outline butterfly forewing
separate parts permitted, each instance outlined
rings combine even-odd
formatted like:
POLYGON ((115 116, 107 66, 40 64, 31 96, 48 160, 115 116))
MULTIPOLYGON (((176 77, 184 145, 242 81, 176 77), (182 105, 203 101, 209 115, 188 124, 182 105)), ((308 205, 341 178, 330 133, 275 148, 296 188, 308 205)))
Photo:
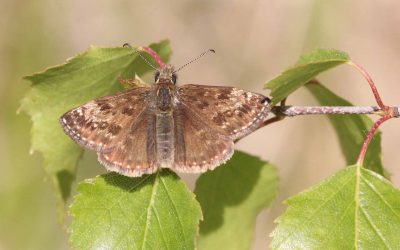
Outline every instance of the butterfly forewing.
POLYGON ((131 126, 147 106, 150 93, 150 88, 140 87, 142 88, 136 88, 113 95, 100 98, 89 102, 64 114, 59 120, 67 134, 82 146, 98 151, 108 151, 124 140, 131 126))
POLYGON ((159 168, 156 164, 156 141, 155 126, 156 118, 153 112, 148 109, 146 109, 134 122, 122 142, 113 148, 113 150, 109 152, 98 153, 99 160, 107 169, 121 173, 128 176, 140 176, 143 174, 149 174, 154 172, 159 168))
POLYGON ((202 117, 213 129, 234 139, 247 135, 256 129, 266 118, 270 110, 268 100, 265 96, 258 94, 231 87, 195 85, 188 84, 180 87, 178 93, 181 103, 186 106, 194 113, 202 117))
POLYGON ((225 135, 220 133, 211 127, 200 116, 192 111, 184 105, 181 104, 176 106, 174 110, 175 141, 174 164, 173 168, 180 172, 186 172, 197 173, 212 169, 223 163, 231 157, 233 153, 233 143, 232 139, 225 135))

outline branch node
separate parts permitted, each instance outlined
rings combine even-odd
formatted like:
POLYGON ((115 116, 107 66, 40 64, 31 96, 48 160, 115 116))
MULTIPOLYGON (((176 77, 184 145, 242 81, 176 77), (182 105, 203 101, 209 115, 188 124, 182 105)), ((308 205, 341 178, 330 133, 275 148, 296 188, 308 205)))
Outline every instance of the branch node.
POLYGON ((367 81, 369 84, 376 101, 379 106, 382 110, 384 110, 386 106, 383 102, 380 96, 379 92, 376 87, 376 85, 373 80, 371 76, 369 74, 362 66, 358 64, 353 61, 352 60, 349 64, 355 67, 363 76, 367 81))

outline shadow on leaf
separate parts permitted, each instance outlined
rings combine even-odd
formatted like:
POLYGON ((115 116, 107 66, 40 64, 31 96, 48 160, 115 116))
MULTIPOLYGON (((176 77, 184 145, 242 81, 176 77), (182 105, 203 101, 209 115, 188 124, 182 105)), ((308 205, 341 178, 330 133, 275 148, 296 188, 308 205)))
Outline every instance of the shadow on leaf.
POLYGON ((129 192, 134 192, 139 190, 149 185, 154 185, 157 178, 164 178, 169 177, 175 179, 180 179, 171 170, 164 169, 156 173, 148 175, 144 175, 140 177, 129 177, 119 174, 115 172, 112 172, 102 175, 102 177, 108 184, 122 189, 129 192))
POLYGON ((75 179, 75 175, 70 171, 65 169, 66 170, 63 170, 56 172, 56 183, 58 183, 58 187, 60 191, 62 200, 63 200, 65 203, 70 196, 71 192, 70 186, 71 188, 72 183, 75 179))
POLYGON ((200 234, 207 234, 219 228, 223 223, 223 213, 226 208, 232 206, 236 206, 242 203, 248 198, 252 191, 260 176, 260 172, 266 163, 255 157, 239 152, 235 152, 234 156, 225 164, 212 171, 207 172, 198 178, 196 185, 195 193, 203 211, 204 220, 200 223, 200 234))

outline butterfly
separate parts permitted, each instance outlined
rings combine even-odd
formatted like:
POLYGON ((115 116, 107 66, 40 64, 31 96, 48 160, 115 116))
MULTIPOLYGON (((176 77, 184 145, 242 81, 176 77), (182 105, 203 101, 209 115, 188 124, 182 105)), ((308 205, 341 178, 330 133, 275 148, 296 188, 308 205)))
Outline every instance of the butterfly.
POLYGON ((114 171, 126 176, 135 177, 153 173, 163 168, 168 168, 178 172, 199 173, 211 170, 227 161, 234 154, 234 140, 247 135, 257 129, 265 119, 270 111, 269 98, 260 94, 249 92, 233 87, 197 85, 189 84, 180 86, 176 85, 177 79, 176 72, 172 65, 166 65, 155 72, 155 84, 148 86, 135 87, 112 95, 99 98, 66 112, 59 120, 66 134, 83 147, 97 152, 99 162, 105 166, 107 170, 114 171))

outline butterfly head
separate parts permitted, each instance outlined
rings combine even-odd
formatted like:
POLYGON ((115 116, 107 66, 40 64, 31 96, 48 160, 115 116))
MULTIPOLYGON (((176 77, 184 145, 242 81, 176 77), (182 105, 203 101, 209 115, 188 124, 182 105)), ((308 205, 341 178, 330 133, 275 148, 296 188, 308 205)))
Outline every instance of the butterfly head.
POLYGON ((182 69, 201 58, 203 56, 210 52, 215 53, 215 50, 211 49, 209 49, 200 54, 199 56, 188 62, 182 66, 175 70, 173 66, 169 64, 167 64, 155 73, 155 82, 158 83, 171 83, 176 84, 177 78, 176 72, 180 71, 182 69))
POLYGON ((158 83, 172 83, 176 84, 177 76, 176 74, 173 66, 169 64, 166 65, 155 73, 155 82, 158 83))

